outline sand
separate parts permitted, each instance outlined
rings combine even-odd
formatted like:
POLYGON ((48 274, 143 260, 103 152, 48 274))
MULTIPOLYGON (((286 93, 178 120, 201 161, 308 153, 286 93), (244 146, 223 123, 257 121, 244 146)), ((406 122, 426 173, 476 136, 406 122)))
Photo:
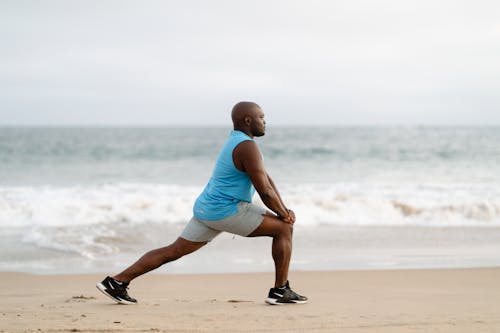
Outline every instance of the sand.
POLYGON ((116 305, 95 288, 95 283, 102 279, 103 275, 33 275, 21 273, 0 273, 0 332, 376 332, 500 332, 500 268, 479 269, 395 270, 367 271, 291 272, 292 287, 311 298, 306 305, 268 306, 263 301, 273 278, 273 273, 185 275, 165 274, 150 274, 139 278, 131 284, 130 294, 140 300, 138 305, 116 305))

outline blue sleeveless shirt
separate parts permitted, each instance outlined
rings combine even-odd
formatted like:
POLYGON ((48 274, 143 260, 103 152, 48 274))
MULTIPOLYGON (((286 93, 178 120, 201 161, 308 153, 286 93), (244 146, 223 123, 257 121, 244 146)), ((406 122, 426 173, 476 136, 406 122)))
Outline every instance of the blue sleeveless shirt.
POLYGON ((255 190, 247 173, 241 171, 236 168, 233 161, 233 151, 238 144, 244 141, 253 139, 241 131, 232 130, 229 136, 217 159, 212 176, 209 181, 204 190, 196 200, 193 209, 193 213, 195 217, 203 220, 219 220, 228 217, 237 213, 237 205, 240 201, 251 202, 254 194, 255 190))

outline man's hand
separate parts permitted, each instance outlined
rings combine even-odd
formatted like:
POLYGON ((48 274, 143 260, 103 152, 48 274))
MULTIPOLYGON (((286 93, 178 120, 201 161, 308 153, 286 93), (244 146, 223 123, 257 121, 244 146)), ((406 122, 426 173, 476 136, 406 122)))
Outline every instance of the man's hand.
POLYGON ((281 217, 282 221, 286 223, 293 224, 295 223, 296 219, 295 214, 292 210, 288 209, 288 216, 284 217, 281 217))

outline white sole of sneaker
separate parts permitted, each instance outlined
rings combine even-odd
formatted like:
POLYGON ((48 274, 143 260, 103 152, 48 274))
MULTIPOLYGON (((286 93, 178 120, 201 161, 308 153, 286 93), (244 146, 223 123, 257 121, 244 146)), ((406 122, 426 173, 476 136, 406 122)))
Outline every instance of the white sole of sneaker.
POLYGON ((270 298, 266 298, 265 301, 267 304, 274 305, 282 305, 299 304, 305 304, 309 301, 292 301, 288 303, 281 303, 276 300, 277 299, 270 298))
POLYGON ((96 285, 97 289, 110 298, 114 301, 121 304, 131 305, 136 304, 136 303, 125 300, 118 298, 116 298, 108 293, 105 286, 101 283, 99 283, 96 285))
POLYGON ((265 301, 267 304, 274 305, 284 305, 284 303, 278 303, 276 299, 270 298, 266 298, 265 301))

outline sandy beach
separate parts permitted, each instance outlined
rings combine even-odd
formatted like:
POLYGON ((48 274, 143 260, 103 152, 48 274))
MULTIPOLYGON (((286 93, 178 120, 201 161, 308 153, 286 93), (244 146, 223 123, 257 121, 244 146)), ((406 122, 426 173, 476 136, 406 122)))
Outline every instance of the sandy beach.
POLYGON ((130 294, 139 300, 140 304, 128 306, 115 304, 97 290, 94 284, 103 277, 95 274, 69 275, 36 275, 21 273, 1 273, 0 332, 500 332, 500 268, 477 269, 395 270, 365 271, 293 272, 291 276, 292 287, 311 298, 306 305, 268 306, 263 301, 273 277, 272 273, 183 275, 171 274, 149 274, 138 279, 131 285, 130 294))

